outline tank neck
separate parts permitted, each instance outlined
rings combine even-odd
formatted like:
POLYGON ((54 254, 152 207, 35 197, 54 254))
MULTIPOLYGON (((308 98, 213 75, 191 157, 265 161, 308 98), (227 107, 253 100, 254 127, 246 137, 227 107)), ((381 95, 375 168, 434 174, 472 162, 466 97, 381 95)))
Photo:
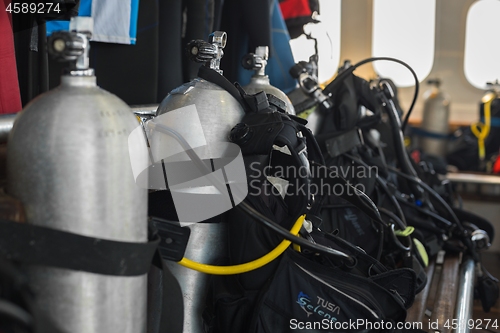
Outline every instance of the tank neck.
POLYGON ((254 81, 258 81, 259 83, 270 84, 269 76, 264 74, 265 75, 263 75, 256 73, 250 78, 254 81))
POLYGON ((61 78, 61 86, 72 86, 91 87, 95 87, 96 85, 96 76, 93 75, 89 76, 82 76, 66 75, 62 75, 61 78))
POLYGON ((260 59, 261 66, 260 68, 256 68, 254 74, 256 76, 266 76, 265 71, 266 66, 267 64, 267 60, 262 59, 261 61, 260 59))

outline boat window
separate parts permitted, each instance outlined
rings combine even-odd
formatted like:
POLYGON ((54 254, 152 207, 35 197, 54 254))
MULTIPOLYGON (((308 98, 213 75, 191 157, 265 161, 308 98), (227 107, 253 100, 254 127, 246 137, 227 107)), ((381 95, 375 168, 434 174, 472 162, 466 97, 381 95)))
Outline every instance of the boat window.
MULTIPOLYGON (((320 23, 314 24, 309 24, 304 27, 305 32, 318 39, 318 53, 319 57, 318 72, 318 76, 319 82, 324 82, 330 79, 337 71, 340 59, 340 35, 341 13, 341 0, 319 0, 320 10, 320 15, 319 17, 320 23)), ((314 41, 307 39, 305 35, 304 35, 290 41, 292 51, 295 62, 304 61, 308 61, 310 56, 314 54, 314 41)))
POLYGON ((498 18, 500 15, 500 1, 496 0, 481 0, 472 4, 467 14, 464 57, 464 70, 465 76, 470 83, 477 88, 483 89, 486 88, 486 82, 493 82, 500 78, 500 45, 494 36, 496 35, 498 28, 498 18))
MULTIPOLYGON (((435 22, 436 0, 373 0, 373 24, 372 55, 376 57, 385 56, 399 59, 409 64, 415 71, 421 83, 431 71, 434 59, 435 41, 435 22)), ((389 77, 400 87, 414 86, 414 79, 410 72, 399 64, 387 61, 373 62, 374 69, 381 77, 389 77)))

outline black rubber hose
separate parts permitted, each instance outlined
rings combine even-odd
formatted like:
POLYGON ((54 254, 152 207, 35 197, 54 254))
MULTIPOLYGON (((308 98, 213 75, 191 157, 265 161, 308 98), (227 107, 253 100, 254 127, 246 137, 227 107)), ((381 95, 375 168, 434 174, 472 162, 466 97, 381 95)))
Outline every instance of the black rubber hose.
POLYGON ((475 262, 479 262, 480 260, 478 253, 473 249, 475 248, 470 237, 468 235, 466 230, 463 226, 453 210, 440 195, 436 192, 428 185, 422 182, 420 178, 415 178, 405 174, 395 168, 389 167, 389 171, 390 170, 396 173, 402 177, 420 185, 424 189, 440 203, 455 223, 459 230, 459 236, 462 241, 468 249, 475 262))
MULTIPOLYGON (((376 175, 376 180, 381 187, 384 192, 386 193, 394 208, 395 208, 400 220, 404 223, 401 227, 403 228, 407 226, 407 224, 405 216, 402 210, 395 197, 390 192, 384 180, 379 177, 377 173, 376 175)), ((357 158, 349 154, 345 153, 342 155, 361 165, 365 167, 365 168, 369 168, 369 165, 360 159, 357 158)))
POLYGON ((384 214, 391 219, 392 219, 397 223, 395 224, 401 225, 402 223, 402 222, 397 215, 387 209, 380 207, 379 210, 381 214, 384 214))
POLYGON ((338 259, 345 260, 349 261, 349 264, 353 264, 354 260, 351 256, 340 251, 317 244, 308 241, 303 238, 291 235, 290 231, 282 227, 273 221, 269 219, 256 210, 250 205, 247 202, 243 201, 236 207, 243 211, 251 217, 259 222, 263 225, 268 229, 274 232, 284 238, 304 248, 324 254, 329 256, 333 256, 338 259))
POLYGON ((416 184, 420 185, 424 189, 440 203, 447 212, 461 232, 465 229, 456 215, 449 205, 445 202, 443 198, 429 186, 423 182, 420 178, 416 178, 406 174, 400 171, 395 168, 388 166, 389 170, 406 179, 416 184))
POLYGON ((449 228, 449 227, 453 226, 453 223, 442 217, 430 211, 417 206, 415 204, 411 203, 400 197, 396 199, 403 204, 416 210, 421 213, 426 215, 439 222, 443 224, 447 227, 449 228))
MULTIPOLYGON (((404 173, 405 173, 416 178, 418 178, 417 174, 410 161, 408 154, 404 145, 404 139, 400 121, 397 109, 392 101, 385 96, 384 92, 380 92, 382 101, 386 104, 386 108, 389 119, 391 126, 392 135, 395 153, 400 166, 404 173)), ((423 201, 424 192, 422 188, 417 184, 413 183, 410 184, 413 191, 419 200, 423 201)))
POLYGON ((415 89, 413 98, 410 106, 407 112, 401 128, 404 131, 408 122, 410 115, 413 110, 418 96, 419 88, 419 83, 418 78, 416 74, 412 68, 406 63, 398 59, 393 58, 389 57, 373 57, 361 61, 350 67, 344 71, 339 74, 332 82, 325 87, 324 91, 328 94, 332 94, 338 87, 342 81, 346 78, 357 68, 367 63, 384 60, 389 61, 395 62, 400 64, 407 68, 411 73, 414 78, 415 82, 415 89))

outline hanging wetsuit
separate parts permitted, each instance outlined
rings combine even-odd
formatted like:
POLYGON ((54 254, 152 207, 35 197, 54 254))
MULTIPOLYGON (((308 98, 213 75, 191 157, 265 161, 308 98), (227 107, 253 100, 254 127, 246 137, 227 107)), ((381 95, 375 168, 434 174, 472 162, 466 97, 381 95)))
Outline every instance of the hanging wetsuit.
POLYGON ((0 68, 3 68, 0 71, 0 114, 19 112, 22 108, 17 73, 13 36, 12 23, 10 15, 6 10, 6 6, 10 3, 10 0, 3 0, 0 5, 0 40, 2 41, 0 44, 0 68))

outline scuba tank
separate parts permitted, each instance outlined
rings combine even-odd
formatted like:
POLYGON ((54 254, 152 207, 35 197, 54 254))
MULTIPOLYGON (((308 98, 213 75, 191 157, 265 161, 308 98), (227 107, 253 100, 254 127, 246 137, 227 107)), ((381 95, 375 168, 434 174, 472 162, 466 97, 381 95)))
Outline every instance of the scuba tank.
MULTIPOLYGON (((210 275, 198 272, 180 265, 171 261, 167 261, 166 265, 179 282, 184 298, 184 324, 183 332, 200 333, 204 333, 202 315, 207 303, 207 296, 210 284, 210 275)), ((226 223, 198 223, 188 226, 191 230, 189 241, 186 248, 185 257, 189 258, 198 262, 216 264, 227 252, 227 227, 226 223)))
MULTIPOLYGON (((203 141, 207 144, 218 142, 228 142, 227 135, 231 129, 243 116, 244 112, 240 103, 223 88, 198 76, 191 81, 171 91, 158 107, 155 118, 186 106, 195 105, 202 131, 189 130, 181 133, 188 143, 203 141), (200 136, 205 136, 201 140, 200 136)), ((224 32, 216 31, 209 36, 209 43, 200 40, 192 41, 189 46, 189 55, 193 61, 205 63, 205 67, 223 75, 219 67, 228 35, 224 32)), ((162 153, 157 150, 165 151, 175 140, 162 135, 152 136, 153 155, 162 153)), ((169 121, 169 126, 180 131, 186 126, 191 125, 185 117, 180 117, 169 121)), ((220 152, 210 151, 204 156, 199 156, 203 159, 219 157, 220 152)))
MULTIPOLYGON (((204 63, 195 79, 171 91, 159 106, 153 122, 158 123, 165 120, 165 125, 178 131, 194 149, 203 161, 211 160, 213 168, 222 158, 227 158, 227 152, 222 149, 229 141, 227 137, 230 131, 243 117, 244 111, 239 101, 225 89, 218 85, 200 77, 203 73, 224 79, 219 67, 227 37, 225 32, 216 31, 209 36, 209 42, 198 40, 188 43, 188 52, 192 61, 204 63), (198 149, 203 143, 207 149, 202 150, 198 149)), ((189 223, 190 236, 185 255, 192 260, 209 264, 215 264, 227 255, 227 226, 223 219, 223 210, 217 215, 202 223, 189 223)), ((184 299, 184 332, 204 333, 202 314, 205 307, 210 276, 182 266, 172 260, 165 263, 180 283, 184 299)), ((171 178, 169 178, 169 187, 171 191, 157 191, 150 194, 150 214, 166 219, 173 219, 173 205, 177 191, 172 188, 171 178)), ((175 150, 174 146, 179 144, 173 138, 153 131, 149 135, 153 156, 170 157, 175 150)), ((216 196, 213 186, 201 186, 191 185, 182 189, 180 194, 193 195, 206 202, 214 202, 210 199, 216 196)), ((186 155, 176 155, 176 163, 190 162, 186 155)), ((178 205, 176 205, 177 217, 180 222, 193 222, 184 220, 178 205)), ((185 197, 190 202, 192 212, 198 208, 194 199, 185 197)), ((168 165, 173 163, 164 163, 167 178, 169 174, 168 165)), ((216 206, 223 206, 218 204, 213 204, 211 209, 216 206)))
MULTIPOLYGON (((155 190, 170 189, 176 205, 177 216, 181 222, 199 222, 227 211, 233 206, 228 195, 221 193, 213 186, 204 183, 205 176, 210 177, 213 173, 209 175, 200 174, 189 156, 189 151, 194 151, 200 159, 207 161, 215 174, 222 165, 218 162, 227 162, 229 157, 234 158, 238 153, 238 146, 228 142, 227 136, 233 126, 239 122, 244 113, 238 90, 222 76, 222 71, 219 67, 227 37, 225 32, 216 31, 209 36, 209 42, 198 40, 191 41, 188 45, 188 53, 191 59, 206 64, 199 69, 198 77, 171 91, 158 107, 155 118, 148 123, 148 134, 153 159, 161 163, 156 169, 155 190), (234 90, 228 92, 224 85, 230 85, 234 90), (171 128, 176 134, 172 135, 171 128)), ((246 187, 246 179, 243 174, 242 178, 246 187)))
POLYGON ((424 108, 421 129, 427 132, 426 137, 421 138, 421 142, 420 146, 424 152, 436 156, 444 156, 447 151, 447 142, 446 138, 449 133, 449 129, 450 97, 439 88, 441 83, 439 79, 431 79, 426 82, 432 87, 424 93, 424 108))
MULTIPOLYGON (((48 51, 62 61, 70 62, 72 66, 61 76, 61 84, 56 88, 39 96, 28 104, 17 118, 10 134, 7 159, 7 192, 22 202, 25 208, 27 223, 89 237, 122 242, 146 243, 148 235, 147 214, 147 192, 136 185, 129 156, 128 135, 139 125, 127 104, 114 95, 98 87, 93 69, 89 68, 89 42, 93 25, 92 17, 76 17, 71 19, 70 32, 55 32, 48 40, 48 51)), ((26 266, 29 281, 35 292, 39 305, 64 332, 84 333, 119 332, 137 333, 146 331, 147 275, 129 276, 114 276, 43 266, 26 266)), ((145 154, 144 163, 148 160, 145 154)))
POLYGON ((277 97, 286 103, 286 110, 288 114, 295 115, 295 111, 292 103, 286 94, 279 89, 271 85, 268 75, 265 74, 265 70, 268 58, 268 46, 260 46, 256 48, 256 52, 245 55, 242 60, 242 67, 248 70, 254 70, 255 72, 251 78, 249 84, 243 87, 248 94, 254 94, 263 91, 267 94, 271 94, 277 97))

